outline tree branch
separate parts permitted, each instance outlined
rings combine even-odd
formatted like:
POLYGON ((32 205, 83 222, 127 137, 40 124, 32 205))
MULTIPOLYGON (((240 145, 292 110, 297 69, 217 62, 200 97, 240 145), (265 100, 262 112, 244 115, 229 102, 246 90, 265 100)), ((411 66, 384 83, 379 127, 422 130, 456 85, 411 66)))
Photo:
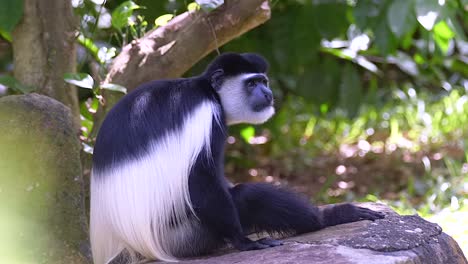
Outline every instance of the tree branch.
MULTIPOLYGON (((143 37, 125 46, 122 51, 114 60, 105 81, 107 83, 114 83, 124 86, 130 91, 134 89, 139 85, 150 80, 179 77, 197 62, 212 51, 217 48, 217 45, 222 45, 270 19, 271 12, 268 0, 226 0, 224 4, 212 12, 206 13, 202 11, 187 12, 177 16, 166 25, 149 32, 143 37)), ((117 93, 102 91, 106 102, 104 106, 99 109, 95 116, 92 135, 95 137, 107 111, 121 98, 117 93)))
POLYGON ((222 45, 270 19, 270 9, 267 0, 233 0, 227 2, 219 8, 209 13, 201 11, 184 13, 171 20, 166 26, 158 28, 150 32, 140 39, 136 40, 124 47, 121 53, 113 62, 105 82, 120 84, 130 90, 142 83, 156 79, 179 77, 197 62, 213 50, 217 48, 216 43, 222 45))

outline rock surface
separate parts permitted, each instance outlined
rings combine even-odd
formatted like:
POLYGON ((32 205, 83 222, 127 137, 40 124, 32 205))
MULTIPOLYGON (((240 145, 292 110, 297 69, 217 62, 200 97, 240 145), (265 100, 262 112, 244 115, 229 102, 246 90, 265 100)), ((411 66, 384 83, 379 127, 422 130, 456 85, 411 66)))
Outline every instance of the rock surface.
POLYGON ((358 205, 386 213, 386 218, 374 222, 368 221, 361 221, 327 228, 319 231, 285 239, 283 246, 257 251, 248 251, 240 252, 228 249, 215 255, 191 260, 180 261, 181 264, 251 264, 255 263, 270 264, 354 264, 362 263, 369 264, 462 264, 468 263, 459 246, 451 237, 442 232, 441 228, 437 225, 429 222, 416 215, 400 216, 385 205, 370 203, 358 205))
POLYGON ((0 98, 0 263, 86 263, 87 261, 79 251, 80 246, 86 245, 87 233, 81 172, 80 155, 80 145, 77 135, 77 129, 73 126, 70 109, 57 101, 48 97, 36 94, 9 96, 0 98))

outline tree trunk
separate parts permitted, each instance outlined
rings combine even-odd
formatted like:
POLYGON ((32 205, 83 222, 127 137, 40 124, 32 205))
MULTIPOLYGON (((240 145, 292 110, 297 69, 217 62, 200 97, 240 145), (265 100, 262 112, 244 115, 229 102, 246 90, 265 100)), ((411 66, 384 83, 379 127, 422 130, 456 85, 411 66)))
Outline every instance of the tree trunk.
POLYGON ((71 109, 76 123, 79 119, 79 109, 76 88, 64 82, 63 77, 64 73, 75 71, 76 63, 75 37, 76 21, 70 1, 56 0, 24 0, 24 13, 22 19, 15 29, 12 35, 12 42, 14 61, 14 77, 24 84, 36 88, 36 92, 49 96, 65 104, 71 109))

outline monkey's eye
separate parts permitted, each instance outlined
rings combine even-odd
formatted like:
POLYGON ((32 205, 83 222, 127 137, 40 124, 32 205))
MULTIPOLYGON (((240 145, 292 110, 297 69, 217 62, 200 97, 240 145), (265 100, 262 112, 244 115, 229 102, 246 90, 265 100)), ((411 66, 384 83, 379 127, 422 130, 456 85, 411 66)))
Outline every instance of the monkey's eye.
POLYGON ((256 81, 254 80, 249 80, 247 83, 247 87, 249 91, 251 91, 255 88, 256 84, 256 81))

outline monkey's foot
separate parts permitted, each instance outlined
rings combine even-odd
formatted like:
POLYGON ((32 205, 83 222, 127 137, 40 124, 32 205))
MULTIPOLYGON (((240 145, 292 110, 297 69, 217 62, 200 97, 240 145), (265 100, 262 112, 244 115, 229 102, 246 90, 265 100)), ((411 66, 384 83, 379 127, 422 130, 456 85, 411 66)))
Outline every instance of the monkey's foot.
POLYGON ((257 241, 252 241, 246 238, 241 241, 237 241, 232 243, 235 248, 241 251, 258 250, 264 249, 268 248, 282 245, 282 242, 280 241, 269 238, 264 238, 257 241))
POLYGON ((371 220, 373 221, 378 219, 382 219, 386 216, 383 213, 374 211, 369 209, 360 207, 356 207, 357 214, 358 214, 360 219, 363 220, 371 220))
POLYGON ((262 239, 256 241, 256 242, 266 245, 271 246, 269 247, 274 247, 283 245, 283 242, 281 241, 269 238, 264 238, 262 239))

